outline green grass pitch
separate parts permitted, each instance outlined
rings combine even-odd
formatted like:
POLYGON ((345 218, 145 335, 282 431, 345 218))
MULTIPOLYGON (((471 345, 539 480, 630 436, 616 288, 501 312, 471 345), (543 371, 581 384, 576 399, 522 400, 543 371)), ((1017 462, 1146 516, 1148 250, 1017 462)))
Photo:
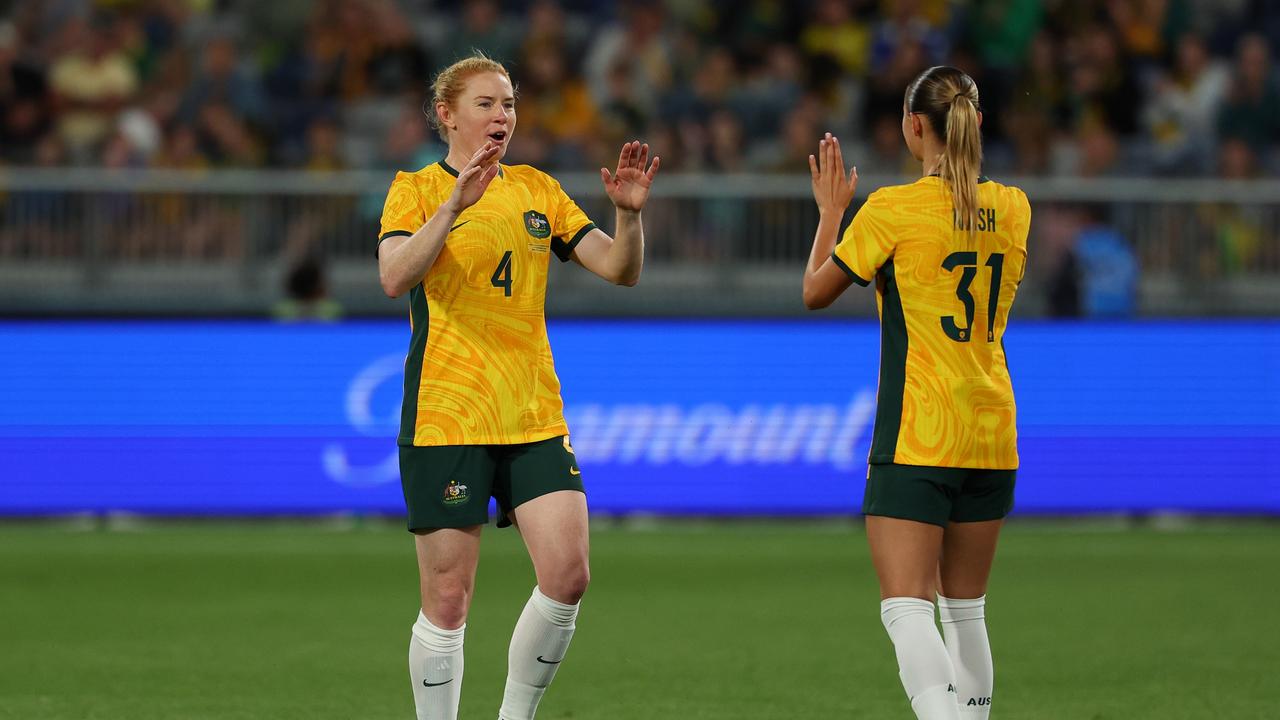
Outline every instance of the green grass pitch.
MULTIPOLYGON (((0 718, 62 720, 412 718, 405 653, 418 599, 410 536, 382 523, 339 532, 312 524, 205 524, 124 531, 71 531, 48 525, 0 525, 0 718)), ((538 717, 612 720, 910 718, 888 641, 879 623, 877 591, 859 524, 793 523, 659 523, 645 530, 598 524, 593 536, 593 579, 572 648, 538 717)), ((1180 532, 1021 522, 1007 529, 989 596, 988 616, 997 666, 995 719, 1090 720, 1280 717, 1280 620, 1280 525, 1202 525, 1180 532)), ((515 531, 487 529, 468 635, 462 719, 492 720, 500 701, 509 633, 533 583, 532 573, 515 531)))

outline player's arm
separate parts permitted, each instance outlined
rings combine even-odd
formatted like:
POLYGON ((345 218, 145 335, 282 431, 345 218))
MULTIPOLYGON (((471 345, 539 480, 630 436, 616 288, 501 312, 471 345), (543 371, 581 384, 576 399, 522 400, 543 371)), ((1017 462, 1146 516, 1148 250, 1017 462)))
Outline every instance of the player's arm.
POLYGON ((616 214, 615 236, 611 237, 597 228, 588 232, 574 247, 572 259, 591 272, 614 284, 633 286, 638 282, 643 264, 644 239, 641 212, 659 167, 660 159, 656 155, 649 164, 649 146, 638 141, 625 144, 621 152, 616 172, 611 173, 605 168, 601 168, 601 177, 607 194, 615 206, 616 214))
POLYGON ((499 148, 497 144, 487 141, 460 172, 450 197, 442 204, 425 224, 410 236, 390 236, 381 241, 378 255, 380 279, 383 290, 390 297, 398 297, 419 283, 437 258, 456 219, 464 210, 478 201, 500 169, 495 161, 499 148))
POLYGON ((837 138, 828 133, 820 142, 818 156, 809 155, 812 190, 819 209, 819 221, 803 280, 803 300, 807 309, 813 310, 827 307, 852 284, 851 278, 835 261, 833 257, 842 218, 856 190, 857 172, 855 167, 845 176, 842 155, 837 138))

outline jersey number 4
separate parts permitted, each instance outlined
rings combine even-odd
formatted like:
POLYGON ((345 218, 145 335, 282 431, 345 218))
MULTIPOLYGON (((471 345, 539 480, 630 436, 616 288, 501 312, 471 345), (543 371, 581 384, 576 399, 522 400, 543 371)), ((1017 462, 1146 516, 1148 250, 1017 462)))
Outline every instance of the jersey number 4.
POLYGON ((506 297, 512 297, 512 291, 511 260, 512 251, 508 250, 502 257, 491 278, 491 283, 493 287, 502 288, 506 297))
MULTIPOLYGON (((941 317, 941 326, 946 335, 956 342, 970 342, 975 312, 975 300, 970 290, 970 286, 978 271, 978 254, 972 251, 953 252, 942 261, 942 268, 952 273, 958 268, 962 270, 956 294, 965 307, 965 327, 958 326, 953 315, 941 317)), ((994 342, 994 328, 997 315, 997 309, 1004 257, 1003 253, 992 253, 984 266, 991 268, 991 277, 987 311, 987 342, 994 342)))

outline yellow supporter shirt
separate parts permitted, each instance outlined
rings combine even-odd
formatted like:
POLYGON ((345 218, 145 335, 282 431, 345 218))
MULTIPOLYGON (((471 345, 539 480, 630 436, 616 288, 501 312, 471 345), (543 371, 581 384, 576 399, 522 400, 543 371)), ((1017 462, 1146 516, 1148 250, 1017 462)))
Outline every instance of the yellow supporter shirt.
MULTIPOLYGON (((410 295, 411 342, 405 365, 405 381, 399 445, 427 446, 527 443, 567 434, 559 383, 545 327, 544 304, 550 254, 567 261, 578 241, 595 227, 553 178, 529 166, 504 166, 480 200, 457 218, 436 261, 410 295)), ((382 218, 379 239, 415 233, 451 195, 458 172, 441 161, 414 173, 398 173, 389 190, 382 218)))
POLYGON ((948 186, 939 177, 929 176, 909 185, 882 188, 870 195, 834 250, 834 261, 857 283, 865 286, 875 279, 882 332, 878 405, 869 463, 1012 470, 1018 467, 1015 400, 1002 341, 1008 315, 1025 269, 1031 208, 1023 191, 980 178, 976 233, 958 229, 948 186))

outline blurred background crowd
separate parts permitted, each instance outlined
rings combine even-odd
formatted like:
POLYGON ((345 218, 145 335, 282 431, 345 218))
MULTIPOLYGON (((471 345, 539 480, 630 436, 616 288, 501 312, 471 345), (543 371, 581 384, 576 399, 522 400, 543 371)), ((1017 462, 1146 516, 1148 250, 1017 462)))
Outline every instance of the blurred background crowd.
POLYGON ((899 126, 903 88, 923 68, 943 62, 973 74, 981 91, 990 172, 1083 177, 1142 175, 1252 177, 1279 169, 1280 89, 1271 48, 1280 47, 1280 3, 1258 0, 662 0, 610 3, 581 0, 271 0, 26 0, 0 3, 0 161, 9 165, 192 168, 244 167, 417 169, 444 154, 424 122, 423 103, 434 71, 477 48, 508 64, 522 95, 510 162, 530 162, 549 170, 587 170, 606 162, 623 139, 644 138, 661 150, 667 170, 801 172, 818 135, 829 129, 857 144, 851 155, 863 173, 897 174, 905 164, 899 126))

